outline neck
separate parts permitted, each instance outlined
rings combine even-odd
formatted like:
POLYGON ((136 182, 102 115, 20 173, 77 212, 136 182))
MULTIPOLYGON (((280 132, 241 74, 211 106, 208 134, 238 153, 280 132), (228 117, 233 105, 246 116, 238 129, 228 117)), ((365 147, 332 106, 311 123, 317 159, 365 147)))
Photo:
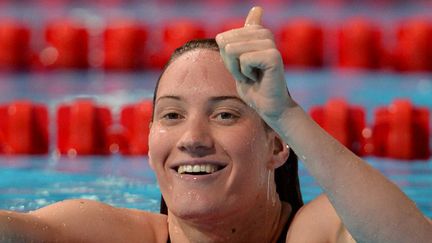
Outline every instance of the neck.
POLYGON ((169 212, 168 217, 169 234, 172 242, 206 242, 210 243, 219 242, 276 242, 283 228, 286 223, 291 212, 291 208, 289 204, 276 200, 276 202, 267 202, 263 205, 257 204, 255 208, 240 211, 230 214, 221 218, 214 218, 211 220, 206 219, 202 221, 194 220, 181 219, 169 212))

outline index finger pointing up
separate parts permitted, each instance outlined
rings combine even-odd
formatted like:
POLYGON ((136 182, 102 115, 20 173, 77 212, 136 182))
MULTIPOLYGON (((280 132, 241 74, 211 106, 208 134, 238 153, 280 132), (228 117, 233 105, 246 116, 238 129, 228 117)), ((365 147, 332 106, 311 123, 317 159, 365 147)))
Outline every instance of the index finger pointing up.
POLYGON ((249 12, 247 18, 246 16, 245 26, 254 25, 261 25, 261 21, 263 13, 263 9, 261 7, 257 6, 254 6, 249 12))

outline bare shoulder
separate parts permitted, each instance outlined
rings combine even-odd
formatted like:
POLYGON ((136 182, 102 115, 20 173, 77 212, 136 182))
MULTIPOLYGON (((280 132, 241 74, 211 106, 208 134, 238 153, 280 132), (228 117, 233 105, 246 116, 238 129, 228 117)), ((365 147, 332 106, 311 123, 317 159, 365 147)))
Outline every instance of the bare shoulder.
POLYGON ((64 241, 75 242, 85 241, 86 242, 163 242, 166 240, 168 233, 166 220, 166 216, 149 212, 139 210, 114 207, 97 201, 80 199, 62 201, 29 213, 48 225, 46 226, 59 232, 64 241))
POLYGON ((286 242, 334 242, 354 242, 336 212, 326 195, 322 194, 301 208, 295 216, 289 230, 286 242))

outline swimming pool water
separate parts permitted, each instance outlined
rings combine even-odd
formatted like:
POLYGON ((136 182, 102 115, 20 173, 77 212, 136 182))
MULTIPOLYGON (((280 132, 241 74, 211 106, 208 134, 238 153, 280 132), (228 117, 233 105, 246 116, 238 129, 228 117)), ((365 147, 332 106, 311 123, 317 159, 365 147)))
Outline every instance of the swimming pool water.
MULTIPOLYGON (((56 107, 60 102, 69 101, 78 97, 91 97, 102 103, 110 106, 117 117, 121 105, 152 97, 152 92, 159 72, 125 73, 82 72, 81 73, 73 72, 55 72, 24 74, 14 74, 0 73, 0 104, 18 99, 29 99, 47 104, 50 114, 51 153, 46 156, 0 156, 0 209, 23 211, 32 210, 67 198, 85 198, 99 200, 117 206, 158 211, 160 195, 154 174, 149 168, 146 157, 125 157, 117 155, 103 157, 87 156, 73 158, 59 157, 55 154, 55 115, 56 107)), ((286 73, 290 90, 295 99, 307 110, 314 105, 323 104, 331 97, 344 97, 351 103, 363 105, 367 112, 368 124, 372 121, 374 109, 380 106, 388 105, 396 98, 410 98, 415 105, 427 106, 432 111, 432 77, 431 73, 415 74, 398 74, 390 72, 372 72, 321 70, 304 72, 292 70, 286 73)), ((365 159, 396 183, 418 206, 427 216, 432 217, 432 160, 408 162, 371 157, 365 159)), ((301 188, 306 202, 320 194, 321 190, 300 163, 301 188)))
MULTIPOLYGON (((156 212, 159 210, 160 194, 156 179, 147 162, 147 157, 123 157, 119 156, 103 157, 96 156, 75 158, 53 158, 45 157, 18 157, 0 158, 0 208, 19 211, 27 211, 36 209, 64 199, 82 198, 98 200, 115 206, 148 210, 156 212)), ((368 162, 387 176, 399 186, 417 205, 427 216, 432 217, 432 160, 426 163, 422 161, 411 163, 402 163, 397 161, 367 158, 368 162)), ((315 181, 300 163, 300 178, 302 194, 305 202, 308 202, 323 192, 315 181)))

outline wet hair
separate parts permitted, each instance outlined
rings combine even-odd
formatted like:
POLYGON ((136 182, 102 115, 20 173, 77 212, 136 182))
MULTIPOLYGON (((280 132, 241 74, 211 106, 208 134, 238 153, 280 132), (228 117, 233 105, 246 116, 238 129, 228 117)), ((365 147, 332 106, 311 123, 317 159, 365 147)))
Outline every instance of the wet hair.
MULTIPOLYGON (((289 157, 284 164, 275 170, 275 178, 276 190, 279 196, 280 200, 289 203, 291 206, 293 216, 303 205, 303 201, 301 193, 298 172, 298 160, 297 156, 291 148, 290 149, 289 157)), ((219 52, 219 48, 215 40, 216 39, 199 39, 195 40, 192 40, 188 42, 174 51, 159 77, 157 81, 153 96, 153 108, 155 105, 156 97, 159 84, 162 76, 169 65, 178 57, 190 51, 197 49, 202 49, 211 50, 219 52)), ((168 208, 162 195, 161 200, 160 213, 164 214, 168 214, 168 208)), ((265 129, 271 129, 264 121, 265 129)))

